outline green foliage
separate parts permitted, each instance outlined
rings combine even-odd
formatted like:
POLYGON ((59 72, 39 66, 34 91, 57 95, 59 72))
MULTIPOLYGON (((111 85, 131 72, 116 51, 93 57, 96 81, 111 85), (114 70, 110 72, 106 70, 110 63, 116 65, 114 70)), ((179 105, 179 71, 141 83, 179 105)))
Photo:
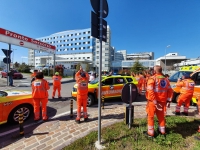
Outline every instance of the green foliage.
POLYGON ((76 71, 77 73, 80 69, 81 64, 79 62, 76 67, 76 71))
POLYGON ((139 62, 137 59, 131 69, 131 72, 137 73, 141 71, 145 70, 145 67, 140 63, 139 62))
POLYGON ((41 71, 43 72, 44 76, 48 76, 48 74, 49 74, 49 76, 53 76, 53 69, 49 69, 49 71, 48 71, 48 69, 45 69, 41 71), (48 73, 49 72, 49 73, 48 73))
MULTIPOLYGON (((158 134, 158 121, 155 117, 155 138, 150 138, 146 137, 143 133, 147 130, 147 119, 135 119, 133 127, 130 130, 127 125, 124 124, 124 122, 117 123, 102 129, 102 139, 104 140, 103 144, 107 149, 112 150, 120 150, 124 149, 127 150, 132 149, 137 150, 141 149, 142 150, 167 150, 171 149, 182 150, 195 150, 200 149, 200 134, 195 132, 198 127, 198 123, 194 122, 194 118, 183 117, 171 116, 166 118, 167 126, 167 132, 166 136, 158 134), (190 130, 185 131, 185 128, 188 128, 188 124, 190 126, 190 130), (199 140, 194 140, 196 136, 199 140)), ((97 140, 98 134, 97 132, 91 132, 90 134, 82 138, 77 140, 72 144, 64 148, 65 150, 69 150, 84 149, 91 150, 95 149, 94 144, 97 140)))
POLYGON ((14 64, 14 68, 19 68, 20 64, 21 63, 15 62, 14 64))
POLYGON ((88 63, 87 62, 85 71, 88 72, 90 71, 90 68, 88 63))
POLYGON ((30 73, 30 69, 29 65, 28 65, 24 63, 23 62, 20 66, 19 64, 18 70, 19 72, 26 73, 30 73))

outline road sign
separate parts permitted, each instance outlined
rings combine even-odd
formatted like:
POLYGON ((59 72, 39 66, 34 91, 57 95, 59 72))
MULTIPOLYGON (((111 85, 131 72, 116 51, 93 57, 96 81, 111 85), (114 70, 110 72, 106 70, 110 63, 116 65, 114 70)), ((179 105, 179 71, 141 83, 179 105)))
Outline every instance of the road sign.
MULTIPOLYGON (((100 31, 100 20, 98 15, 91 11, 91 35, 96 38, 100 39, 100 35, 98 34, 100 34, 99 29, 100 31)), ((102 21, 102 30, 103 28, 102 33, 102 41, 106 42, 107 36, 107 23, 103 18, 102 21)))
POLYGON ((132 88, 132 101, 133 103, 136 99, 138 94, 137 86, 136 85, 132 83, 128 83, 126 84, 125 84, 122 90, 122 96, 121 94, 122 101, 126 103, 127 104, 131 103, 130 102, 130 84, 131 84, 132 88))
POLYGON ((10 57, 10 55, 12 52, 12 50, 2 49, 3 53, 7 56, 5 57, 10 57))
MULTIPOLYGON (((91 4, 93 8, 93 9, 98 16, 100 16, 100 0, 90 0, 91 4)), ((103 0, 103 10, 102 17, 105 18, 108 16, 108 5, 107 0, 103 0)))
POLYGON ((10 64, 11 63, 11 59, 6 57, 6 58, 3 59, 3 62, 7 64, 10 64))

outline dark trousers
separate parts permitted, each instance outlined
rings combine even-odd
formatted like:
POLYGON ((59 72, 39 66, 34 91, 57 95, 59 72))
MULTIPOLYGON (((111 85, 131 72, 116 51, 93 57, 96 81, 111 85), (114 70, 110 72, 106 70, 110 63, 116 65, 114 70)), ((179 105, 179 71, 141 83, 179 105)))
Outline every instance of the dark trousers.
POLYGON ((9 76, 9 86, 13 86, 13 77, 9 76))

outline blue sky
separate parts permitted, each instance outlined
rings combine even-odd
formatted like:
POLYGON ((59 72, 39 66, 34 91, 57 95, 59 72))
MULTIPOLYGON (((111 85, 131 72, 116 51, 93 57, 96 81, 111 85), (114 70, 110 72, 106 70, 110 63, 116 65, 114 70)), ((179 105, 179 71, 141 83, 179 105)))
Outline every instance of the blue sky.
MULTIPOLYGON (((109 8, 109 13, 107 18, 105 18, 111 28, 112 36, 111 45, 115 47, 118 50, 127 50, 127 53, 142 52, 155 52, 155 59, 164 55, 166 46, 171 44, 171 48, 167 48, 167 52, 177 52, 181 55, 187 56, 187 58, 197 58, 200 54, 200 0, 107 0, 109 8)), ((47 36, 54 33, 67 30, 81 29, 90 28, 90 14, 92 7, 89 0, 0 0, 0 27, 29 37, 36 38, 47 36)), ((28 50, 17 46, 12 46, 13 49, 17 49, 14 53, 14 61, 22 62, 23 61, 27 62, 27 58, 20 58, 28 56, 28 50)), ((8 48, 8 44, 0 43, 0 48, 8 48)), ((0 60, 5 56, 0 50, 0 60)))

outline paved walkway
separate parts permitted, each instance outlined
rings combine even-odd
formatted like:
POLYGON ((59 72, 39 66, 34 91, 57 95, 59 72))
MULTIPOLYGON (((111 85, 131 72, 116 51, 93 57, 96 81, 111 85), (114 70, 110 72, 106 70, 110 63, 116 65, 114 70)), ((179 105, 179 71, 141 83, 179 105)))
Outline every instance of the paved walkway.
MULTIPOLYGON (((89 122, 83 122, 83 118, 80 124, 74 123, 75 115, 71 119, 69 115, 54 119, 51 119, 47 122, 39 123, 29 128, 24 128, 25 136, 21 138, 19 136, 19 132, 10 134, 5 136, 5 141, 2 143, 0 143, 0 147, 4 150, 19 150, 23 149, 28 150, 57 150, 61 149, 70 144, 76 140, 88 134, 92 131, 98 131, 98 110, 91 107, 88 108, 89 118, 89 122)), ((119 105, 115 104, 113 105, 105 106, 105 109, 102 109, 102 128, 115 123, 120 122, 124 120, 125 105, 119 105)), ((136 103, 134 109, 134 118, 142 118, 146 117, 145 106, 144 104, 136 103)), ((168 115, 172 115, 175 108, 174 105, 170 107, 167 112, 168 115)), ((192 107, 189 111, 191 116, 195 114, 196 108, 192 107)))

